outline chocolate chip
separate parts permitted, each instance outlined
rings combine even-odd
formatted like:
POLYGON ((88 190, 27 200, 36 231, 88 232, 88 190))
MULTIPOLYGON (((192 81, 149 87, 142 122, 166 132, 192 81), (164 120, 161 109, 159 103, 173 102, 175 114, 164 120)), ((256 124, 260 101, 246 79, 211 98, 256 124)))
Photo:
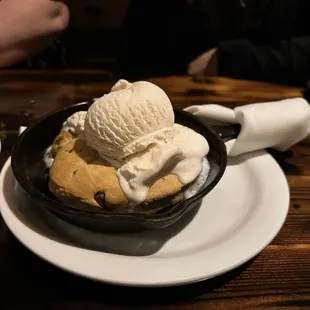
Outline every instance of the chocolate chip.
POLYGON ((75 171, 74 169, 73 175, 75 175, 77 173, 78 169, 76 169, 75 171))
POLYGON ((69 153, 72 153, 73 149, 73 147, 70 151, 69 149, 69 153))
POLYGON ((107 207, 105 205, 105 192, 103 191, 97 191, 99 192, 95 193, 94 198, 99 205, 103 208, 107 207))

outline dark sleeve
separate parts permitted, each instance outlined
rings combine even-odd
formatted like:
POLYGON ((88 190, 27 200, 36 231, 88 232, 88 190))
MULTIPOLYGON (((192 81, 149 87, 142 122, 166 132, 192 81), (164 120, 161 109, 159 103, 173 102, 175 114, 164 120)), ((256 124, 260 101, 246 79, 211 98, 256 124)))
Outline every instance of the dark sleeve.
POLYGON ((133 72, 138 75, 145 72, 151 75, 172 74, 180 74, 186 72, 186 66, 192 57, 199 53, 195 50, 194 43, 204 41, 198 38, 200 26, 197 26, 198 19, 187 7, 185 1, 175 0, 132 0, 127 10, 120 34, 119 57, 121 72, 133 72))
POLYGON ((224 41, 219 44, 219 75, 231 77, 235 78, 265 81, 297 86, 305 86, 310 77, 310 36, 305 36, 301 37, 293 37, 289 40, 284 40, 271 46, 258 46, 247 40, 242 40, 224 41))

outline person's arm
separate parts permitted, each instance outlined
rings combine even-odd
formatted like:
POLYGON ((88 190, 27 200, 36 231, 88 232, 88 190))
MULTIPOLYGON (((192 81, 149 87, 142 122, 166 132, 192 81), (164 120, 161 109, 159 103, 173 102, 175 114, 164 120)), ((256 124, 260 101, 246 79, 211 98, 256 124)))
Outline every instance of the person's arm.
POLYGON ((22 3, 18 0, 2 0, 0 3, 0 67, 4 67, 12 65, 30 57, 43 49, 54 39, 56 35, 63 31, 67 27, 69 20, 69 11, 66 5, 60 1, 50 0, 23 0, 22 3))
POLYGON ((310 37, 304 36, 302 37, 294 37, 289 40, 284 40, 272 46, 259 46, 254 44, 250 41, 245 39, 228 41, 221 42, 218 47, 210 50, 202 54, 189 64, 188 73, 193 76, 208 75, 216 75, 242 79, 272 82, 290 85, 305 86, 310 77, 310 37))
POLYGON ((284 40, 272 46, 257 46, 247 40, 238 40, 219 43, 217 55, 218 59, 218 74, 224 76, 243 79, 260 80, 280 83, 292 85, 299 85, 304 86, 310 78, 310 37, 305 36, 301 37, 294 37, 289 40, 284 40))

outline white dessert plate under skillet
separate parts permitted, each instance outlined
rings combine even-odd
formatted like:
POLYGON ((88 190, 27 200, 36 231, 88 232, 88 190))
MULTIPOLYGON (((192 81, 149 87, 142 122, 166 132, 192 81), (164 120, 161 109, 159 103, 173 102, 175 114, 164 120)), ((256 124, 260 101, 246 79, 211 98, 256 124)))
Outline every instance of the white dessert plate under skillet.
POLYGON ((103 234, 91 232, 69 224, 53 216, 43 209, 35 205, 31 199, 17 184, 11 170, 9 158, 0 174, 0 209, 5 222, 17 239, 37 255, 62 269, 84 277, 108 283, 132 286, 168 286, 192 283, 214 277, 233 269, 254 257, 270 243, 280 230, 287 215, 289 204, 289 188, 284 174, 274 159, 264 151, 260 151, 229 160, 229 164, 223 177, 217 186, 206 196, 197 212, 193 212, 177 224, 167 229, 131 234, 103 234))

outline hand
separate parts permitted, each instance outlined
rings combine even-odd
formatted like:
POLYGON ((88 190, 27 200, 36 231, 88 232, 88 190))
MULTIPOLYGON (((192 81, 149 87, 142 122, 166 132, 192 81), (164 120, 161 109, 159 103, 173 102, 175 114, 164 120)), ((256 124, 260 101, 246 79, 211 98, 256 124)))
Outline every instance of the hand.
POLYGON ((204 76, 214 76, 218 75, 218 52, 217 48, 213 48, 202 54, 195 59, 189 64, 188 69, 188 74, 195 77, 204 76))
POLYGON ((15 36, 16 34, 16 39, 19 39, 19 34, 23 37, 34 37, 45 36, 46 34, 50 34, 60 32, 67 27, 69 20, 69 11, 67 7, 63 2, 54 0, 23 0, 23 5, 21 5, 20 0, 2 0, 0 4, 1 6, 0 11, 0 25, 2 26, 15 36))
POLYGON ((0 67, 9 66, 30 57, 43 49, 53 41, 57 35, 67 27, 69 20, 69 11, 67 7, 63 2, 52 0, 23 0, 23 4, 18 0, 2 0, 0 3, 0 67))

